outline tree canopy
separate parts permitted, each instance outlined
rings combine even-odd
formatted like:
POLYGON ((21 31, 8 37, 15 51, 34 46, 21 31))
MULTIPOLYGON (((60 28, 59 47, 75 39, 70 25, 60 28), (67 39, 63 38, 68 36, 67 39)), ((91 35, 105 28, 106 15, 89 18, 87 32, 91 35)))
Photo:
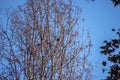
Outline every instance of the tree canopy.
MULTIPOLYGON (((107 64, 107 62, 109 61, 112 62, 112 66, 111 64, 110 69, 108 72, 108 75, 106 79, 109 80, 116 80, 120 79, 120 27, 119 29, 115 30, 117 29, 112 29, 112 30, 117 36, 118 37, 109 41, 107 40, 104 41, 104 45, 100 47, 101 49, 101 53, 107 56, 109 58, 107 59, 109 60, 107 61, 103 61, 102 64, 104 66, 108 65, 107 64)), ((112 0, 113 3, 115 7, 119 5, 120 5, 120 0, 112 0)), ((104 69, 103 67, 103 74, 106 70, 105 67, 104 69)))
POLYGON ((3 80, 90 80, 91 78, 91 71, 92 67, 90 62, 89 62, 88 58, 90 54, 91 44, 90 34, 83 31, 85 30, 80 27, 79 18, 80 20, 81 9, 78 5, 74 5, 73 2, 75 0, 27 0, 27 1, 24 5, 20 6, 19 6, 14 10, 7 11, 7 21, 6 25, 5 25, 1 23, 0 28, 0 79, 3 80))
MULTIPOLYGON (((109 41, 107 40, 104 41, 104 45, 100 47, 101 49, 101 53, 108 56, 108 61, 109 61, 113 63, 111 66, 109 72, 108 70, 109 75, 107 77, 108 80, 118 80, 120 77, 120 29, 117 30, 113 29, 112 28, 113 33, 114 31, 117 36, 118 37, 109 41)), ((107 61, 103 61, 102 64, 104 66, 106 66, 107 62, 107 61)), ((103 73, 105 70, 106 69, 103 69, 103 73)))

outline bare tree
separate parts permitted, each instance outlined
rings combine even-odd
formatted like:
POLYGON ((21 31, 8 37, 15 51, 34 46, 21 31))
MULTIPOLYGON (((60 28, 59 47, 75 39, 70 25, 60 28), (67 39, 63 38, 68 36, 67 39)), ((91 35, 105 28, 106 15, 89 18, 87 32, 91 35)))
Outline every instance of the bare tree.
POLYGON ((91 78, 91 71, 92 67, 88 60, 88 59, 90 52, 91 42, 89 34, 85 33, 83 29, 80 27, 80 23, 79 22, 81 10, 78 6, 74 4, 72 0, 27 0, 26 4, 22 6, 18 6, 18 8, 14 10, 9 12, 7 15, 7 26, 1 25, 0 28, 0 67, 1 65, 0 72, 0 79, 7 80, 11 80, 9 79, 16 80, 90 80, 91 78))

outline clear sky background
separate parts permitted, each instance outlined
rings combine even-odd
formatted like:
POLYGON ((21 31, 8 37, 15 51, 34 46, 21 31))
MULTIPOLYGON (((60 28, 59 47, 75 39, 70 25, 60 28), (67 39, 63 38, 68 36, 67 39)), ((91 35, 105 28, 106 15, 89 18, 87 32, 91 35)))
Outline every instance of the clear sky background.
MULTIPOLYGON (((93 80, 100 80, 106 77, 106 74, 103 74, 102 71, 102 66, 101 64, 102 60, 106 59, 106 57, 105 56, 100 54, 100 46, 104 45, 103 44, 103 40, 109 40, 115 37, 115 34, 110 30, 113 28, 118 29, 116 28, 120 28, 120 7, 118 6, 119 7, 114 7, 112 1, 110 0, 96 0, 93 2, 86 2, 83 0, 75 0, 76 2, 74 3, 81 5, 83 11, 81 16, 81 20, 83 17, 85 20, 85 21, 81 23, 86 29, 88 31, 90 31, 93 47, 92 48, 92 52, 91 52, 92 54, 91 59, 90 59, 93 65, 94 65, 93 70, 93 80)), ((15 8, 18 4, 20 5, 24 3, 26 1, 24 0, 0 0, 0 11, 3 9, 8 8, 15 8)), ((4 17, 2 13, 0 12, 0 17, 4 17)))
POLYGON ((80 5, 81 5, 83 10, 82 17, 85 18, 84 26, 88 29, 88 31, 90 30, 93 46, 92 51, 91 61, 94 65, 93 74, 94 74, 93 76, 94 80, 98 80, 103 79, 105 78, 107 74, 103 74, 101 69, 103 66, 101 65, 102 61, 107 59, 107 57, 103 55, 100 54, 100 46, 104 45, 103 44, 104 39, 105 40, 109 40, 116 37, 116 35, 110 30, 113 28, 117 29, 120 28, 120 6, 116 7, 115 8, 111 0, 96 0, 93 2, 86 3, 85 1, 81 0, 79 1, 81 1, 80 5))

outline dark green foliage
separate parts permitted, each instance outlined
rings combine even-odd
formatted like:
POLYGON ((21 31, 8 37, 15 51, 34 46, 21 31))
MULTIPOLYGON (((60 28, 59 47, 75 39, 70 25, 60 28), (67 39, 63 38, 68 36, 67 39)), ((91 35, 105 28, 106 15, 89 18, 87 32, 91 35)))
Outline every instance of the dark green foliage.
MULTIPOLYGON (((101 48, 101 53, 108 56, 108 61, 112 62, 113 64, 112 66, 111 64, 110 71, 108 73, 110 74, 107 76, 107 80, 118 80, 116 79, 120 78, 119 73, 118 75, 118 70, 120 70, 120 29, 117 30, 113 29, 112 30, 117 36, 118 37, 109 41, 105 40, 103 43, 105 44, 99 48, 101 48)), ((107 62, 105 61, 103 61, 102 64, 104 66, 106 66, 107 62)), ((104 73, 105 71, 105 69, 101 69, 103 70, 104 73)))
POLYGON ((120 0, 112 0, 113 3, 115 7, 119 5, 120 5, 120 0))

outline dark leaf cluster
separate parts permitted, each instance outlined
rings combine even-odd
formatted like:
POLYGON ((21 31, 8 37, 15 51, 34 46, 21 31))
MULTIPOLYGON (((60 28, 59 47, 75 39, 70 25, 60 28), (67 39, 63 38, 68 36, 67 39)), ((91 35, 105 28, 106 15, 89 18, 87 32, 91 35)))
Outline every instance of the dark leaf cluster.
MULTIPOLYGON (((107 80, 116 80, 120 78, 120 70, 119 72, 120 68, 120 29, 117 30, 113 29, 112 28, 113 33, 114 31, 117 36, 118 37, 109 41, 107 40, 104 41, 104 45, 100 47, 101 49, 101 53, 108 56, 108 61, 109 61, 113 63, 113 64, 110 68, 109 73, 108 71, 109 75, 107 76, 107 80)), ((102 64, 104 66, 106 66, 107 62, 107 61, 103 61, 102 64)), ((103 69, 103 72, 105 72, 105 69, 103 69)))
POLYGON ((116 63, 120 64, 120 52, 119 54, 113 55, 108 57, 108 60, 114 63, 116 63))
POLYGON ((101 53, 106 54, 110 54, 114 52, 116 48, 117 49, 118 49, 120 44, 120 39, 114 39, 110 41, 106 41, 105 39, 104 44, 106 45, 99 47, 102 49, 101 52, 101 53))
POLYGON ((119 5, 120 5, 120 0, 112 0, 113 3, 115 7, 119 5))
POLYGON ((118 64, 115 64, 110 67, 110 71, 108 72, 109 74, 109 76, 107 76, 107 80, 118 80, 120 77, 120 73, 119 75, 120 71, 119 73, 120 67, 118 64))

